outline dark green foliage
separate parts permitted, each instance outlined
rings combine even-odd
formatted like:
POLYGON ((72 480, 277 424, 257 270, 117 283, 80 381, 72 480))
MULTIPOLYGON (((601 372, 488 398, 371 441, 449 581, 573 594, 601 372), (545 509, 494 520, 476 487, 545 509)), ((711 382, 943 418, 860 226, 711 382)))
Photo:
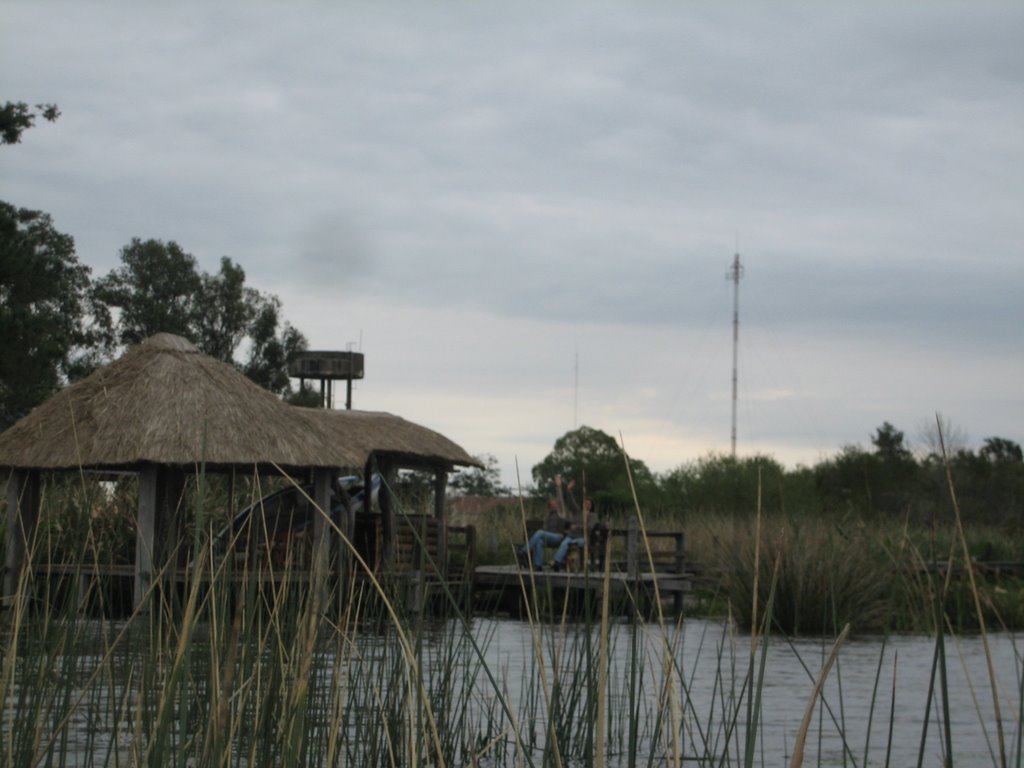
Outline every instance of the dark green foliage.
MULTIPOLYGON (((246 286, 244 269, 226 256, 221 259, 219 272, 213 275, 200 271, 196 259, 176 243, 134 238, 121 252, 122 266, 96 281, 93 293, 98 305, 106 310, 100 315, 107 321, 112 343, 124 346, 131 345, 159 332, 173 333, 190 339, 204 352, 224 362, 236 363, 235 354, 244 341, 249 340, 248 358, 237 365, 257 384, 278 394, 292 393, 286 366, 293 357, 307 347, 305 337, 288 323, 281 324, 279 298, 246 286), (116 322, 112 320, 112 309, 118 310, 116 322)), ((305 394, 299 399, 304 402, 311 399, 305 394)))
POLYGON ((632 509, 635 504, 630 479, 635 487, 637 499, 644 505, 652 503, 657 499, 657 487, 654 476, 642 461, 630 458, 628 473, 622 450, 613 437, 598 429, 584 426, 565 434, 555 442, 552 452, 532 468, 532 476, 540 493, 554 496, 552 481, 559 474, 568 482, 571 478, 577 482, 576 494, 583 492, 593 497, 598 511, 611 512, 632 509))
MULTIPOLYGON (((19 143, 23 132, 34 125, 36 113, 29 105, 23 102, 6 102, 0 109, 0 144, 14 144, 19 143)), ((44 119, 50 122, 55 122, 61 114, 56 104, 36 104, 36 108, 44 119)))
POLYGON ((484 464, 483 468, 472 467, 460 470, 453 475, 449 483, 449 489, 454 495, 473 496, 502 496, 509 495, 510 489, 501 485, 500 469, 496 457, 490 454, 476 457, 484 464))
POLYGON ((285 399, 289 404, 304 407, 316 408, 322 406, 322 399, 320 393, 313 387, 307 383, 297 388, 290 394, 286 395, 285 399))
MULTIPOLYGON (((874 451, 853 445, 843 446, 835 456, 810 467, 786 468, 770 456, 739 457, 711 454, 654 477, 641 460, 629 459, 637 500, 645 513, 678 523, 695 514, 751 516, 760 508, 763 512, 814 516, 837 513, 873 519, 908 520, 920 524, 946 519, 950 512, 949 491, 943 459, 933 454, 917 460, 906 446, 903 432, 885 421, 871 438, 874 451)), ((962 448, 948 459, 964 521, 1011 526, 1024 522, 1024 455, 1019 444, 1004 437, 987 437, 978 452, 962 448)), ((552 480, 556 474, 577 481, 573 493, 579 498, 584 481, 587 494, 593 496, 599 511, 616 515, 633 511, 634 501, 621 449, 610 434, 585 426, 558 437, 551 452, 532 469, 535 496, 554 496, 552 480)))
POLYGON ((287 369, 288 362, 307 347, 306 338, 286 321, 282 330, 278 333, 280 302, 276 296, 262 296, 255 306, 254 318, 249 330, 251 345, 248 360, 242 367, 243 372, 256 383, 273 392, 290 393, 290 384, 287 369))
POLYGON ((193 331, 202 284, 195 258, 181 249, 177 243, 134 238, 121 252, 122 266, 96 281, 95 295, 101 302, 120 311, 116 326, 116 343, 127 346, 137 343, 158 332, 172 333, 196 340, 193 331))
POLYGON ((202 273, 199 300, 206 310, 196 312, 194 323, 198 346, 207 354, 224 362, 233 362, 235 351, 248 333, 256 311, 262 299, 258 291, 245 285, 245 271, 225 255, 221 260, 220 271, 217 275, 202 273))
MULTIPOLYGON (((949 469, 963 516, 969 522, 1018 526, 1024 521, 1024 461, 1019 456, 1020 447, 1014 442, 1001 438, 986 438, 984 447, 977 453, 963 449, 949 458, 949 469)), ((948 499, 948 483, 945 466, 938 458, 930 457, 922 463, 922 471, 927 479, 927 486, 934 501, 938 515, 948 514, 949 504, 941 502, 948 499)))
POLYGON ((15 207, 0 201, 0 342, 4 346, 0 359, 0 428, 5 428, 51 395, 69 375, 75 363, 75 353, 93 340, 86 318, 89 269, 78 262, 72 237, 58 232, 47 214, 15 207))
POLYGON ((815 467, 816 480, 823 505, 828 509, 897 516, 913 511, 915 504, 920 508, 918 491, 924 478, 921 468, 903 442, 905 436, 886 421, 871 439, 876 451, 869 453, 857 446, 844 446, 835 458, 821 463, 815 467))
POLYGON ((775 460, 764 455, 746 458, 711 454, 696 461, 685 464, 663 476, 661 482, 665 499, 680 510, 728 515, 735 514, 747 516, 758 510, 758 488, 761 495, 761 510, 768 512, 781 512, 787 510, 813 511, 816 505, 810 471, 801 467, 789 473, 775 460))
POLYGON ((993 464, 1018 464, 1024 461, 1024 452, 1019 444, 1008 439, 996 437, 991 437, 984 440, 984 444, 979 453, 980 457, 993 464))

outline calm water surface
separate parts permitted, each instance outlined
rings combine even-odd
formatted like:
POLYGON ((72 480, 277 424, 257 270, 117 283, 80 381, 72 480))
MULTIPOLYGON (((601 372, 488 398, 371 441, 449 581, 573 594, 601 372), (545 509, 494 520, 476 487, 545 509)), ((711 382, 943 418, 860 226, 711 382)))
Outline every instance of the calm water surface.
MULTIPOLYGON (((922 766, 942 765, 944 740, 940 731, 940 702, 928 696, 936 644, 933 637, 858 638, 845 642, 823 690, 825 706, 816 706, 805 750, 805 765, 914 766, 923 754, 922 766)), ((661 632, 648 626, 644 664, 649 676, 663 682, 661 649, 668 644, 679 667, 673 677, 683 708, 684 754, 692 758, 714 755, 713 763, 742 764, 747 702, 740 694, 750 661, 750 637, 729 632, 722 624, 689 619, 679 631, 669 628, 667 644, 661 632), (739 709, 739 733, 726 737, 727 712, 739 709)), ((755 764, 769 766, 787 765, 815 680, 831 648, 831 641, 772 637, 767 644, 761 689, 762 722, 756 745, 755 764)), ((947 673, 954 762, 955 766, 999 765, 993 698, 981 637, 946 638, 947 673)), ((988 636, 995 671, 1009 764, 1017 763, 1021 689, 1021 658, 1024 641, 1005 632, 988 636)), ((491 663, 507 670, 509 679, 532 675, 536 636, 521 622, 477 620, 475 632, 488 639, 487 656, 491 663)), ((610 688, 621 693, 631 653, 629 625, 613 626, 610 688)), ((764 648, 757 649, 757 668, 764 648)), ((647 686, 653 698, 658 686, 647 686)))
MULTIPOLYGON (((751 657, 750 637, 734 633, 723 623, 689 619, 682 627, 612 625, 610 634, 607 739, 610 766, 628 766, 634 745, 641 764, 672 765, 669 755, 678 748, 688 765, 743 765, 748 700, 744 686, 751 657), (639 712, 636 739, 629 740, 629 711, 639 712), (672 710, 676 713, 678 740, 671 741, 672 710)), ((944 752, 939 702, 928 698, 935 654, 934 638, 904 636, 889 638, 856 638, 844 644, 824 688, 823 702, 815 707, 803 765, 905 766, 941 766, 944 752)), ((571 689, 573 679, 597 668, 597 634, 579 625, 533 627, 521 621, 480 618, 471 622, 472 635, 524 733, 532 734, 525 747, 540 766, 551 681, 558 677, 571 689)), ((787 766, 816 677, 830 649, 829 640, 772 638, 757 651, 754 679, 764 672, 760 689, 762 718, 755 742, 755 765, 787 766)), ((947 637, 946 648, 954 765, 960 766, 999 765, 992 690, 981 637, 947 637)), ((452 663, 452 639, 464 638, 458 625, 440 623, 418 628, 425 676, 430 678, 442 664, 464 676, 472 692, 460 706, 479 709, 478 722, 485 722, 499 709, 494 686, 467 642, 452 663)), ((1018 765, 1023 640, 1006 633, 989 635, 1009 764, 1018 765)), ((95 750, 109 750, 115 734, 106 735, 94 711, 109 711, 108 694, 124 697, 124 690, 101 690, 89 695, 69 726, 66 757, 90 753, 80 764, 112 764, 95 750)), ((389 633, 359 633, 360 659, 371 665, 389 654, 389 633)), ((318 650, 316 669, 326 689, 337 682, 339 662, 330 642, 318 650)), ((79 655, 72 666, 85 679, 102 657, 99 640, 96 656, 79 655)), ((586 730, 585 707, 577 706, 571 720, 560 725, 563 734, 586 730)), ((515 749, 495 750, 488 765, 513 765, 515 749)), ((586 763, 569 755, 563 764, 575 768, 586 763)), ((131 743, 131 733, 118 733, 118 743, 131 743)), ((337 727, 324 712, 324 728, 337 727)), ((124 706, 133 707, 130 691, 124 706)))

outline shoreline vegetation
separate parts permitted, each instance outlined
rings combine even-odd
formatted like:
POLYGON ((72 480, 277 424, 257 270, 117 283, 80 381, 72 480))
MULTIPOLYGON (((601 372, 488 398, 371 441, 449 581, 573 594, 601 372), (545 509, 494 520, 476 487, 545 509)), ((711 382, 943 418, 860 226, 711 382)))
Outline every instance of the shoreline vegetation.
MULTIPOLYGON (((990 632, 1020 626, 1021 591, 1014 579, 985 579, 972 551, 989 540, 1010 552, 1020 544, 998 530, 964 526, 952 484, 949 514, 927 526, 914 521, 762 512, 745 516, 687 515, 688 551, 703 568, 694 613, 721 617, 727 638, 746 628, 750 647, 736 660, 721 643, 700 649, 718 660, 712 706, 698 709, 690 695, 690 669, 680 660, 686 616, 617 617, 606 601, 570 621, 566 608, 522 582, 532 649, 519 670, 493 662, 454 595, 447 595, 444 623, 429 621, 396 594, 386 572, 332 582, 324 589, 309 589, 308 576, 283 565, 270 592, 260 585, 260 563, 230 564, 211 547, 220 490, 201 475, 194 484, 187 531, 194 577, 181 593, 159 589, 159 578, 128 619, 82 621, 76 600, 57 600, 24 581, 0 619, 0 699, 3 727, 0 761, 3 765, 299 766, 312 765, 633 766, 694 761, 700 765, 765 765, 763 723, 769 645, 797 634, 823 636, 823 656, 807 659, 806 716, 786 755, 789 765, 802 765, 825 738, 839 739, 842 760, 857 765, 886 763, 892 741, 858 744, 847 734, 842 689, 825 694, 826 683, 841 667, 843 645, 851 634, 913 632, 933 637, 935 654, 923 722, 941 736, 944 764, 952 765, 956 748, 947 672, 957 665, 957 638, 965 631, 983 639, 989 679, 975 682, 977 723, 987 734, 992 765, 1021 765, 1023 679, 1018 655, 1015 679, 998 680, 987 645, 990 632)), ((43 485, 43 510, 31 555, 81 566, 123 557, 131 481, 113 486, 54 477, 43 485)), ((680 525, 677 515, 644 514, 638 503, 641 531, 680 525)), ((881 715, 889 693, 875 684, 869 716, 897 718, 895 707, 881 715)))

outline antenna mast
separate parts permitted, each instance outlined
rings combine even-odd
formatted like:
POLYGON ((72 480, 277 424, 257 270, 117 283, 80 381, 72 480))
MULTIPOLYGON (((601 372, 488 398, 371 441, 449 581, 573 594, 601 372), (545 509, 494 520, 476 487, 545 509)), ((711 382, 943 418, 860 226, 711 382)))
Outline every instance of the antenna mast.
POLYGON ((737 361, 739 318, 739 283, 744 271, 740 261, 740 256, 738 252, 734 255, 734 261, 726 276, 726 280, 731 280, 734 284, 733 340, 732 375, 732 411, 731 434, 731 454, 735 459, 736 451, 737 421, 737 384, 738 380, 737 371, 737 361))
POLYGON ((573 421, 573 428, 574 430, 578 428, 578 399, 579 377, 579 360, 578 349, 575 353, 574 362, 574 380, 573 421))

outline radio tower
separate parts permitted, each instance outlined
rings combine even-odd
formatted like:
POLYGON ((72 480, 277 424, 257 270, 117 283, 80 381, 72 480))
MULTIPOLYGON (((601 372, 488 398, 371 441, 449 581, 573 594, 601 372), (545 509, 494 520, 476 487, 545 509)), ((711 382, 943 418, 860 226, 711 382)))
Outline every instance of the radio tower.
POLYGON ((731 280, 734 284, 733 340, 732 375, 732 410, 731 433, 731 454, 735 459, 736 451, 737 419, 737 384, 738 380, 737 371, 738 332, 739 326, 739 284, 743 274, 743 268, 740 261, 740 256, 737 251, 734 261, 726 276, 726 280, 731 280))

